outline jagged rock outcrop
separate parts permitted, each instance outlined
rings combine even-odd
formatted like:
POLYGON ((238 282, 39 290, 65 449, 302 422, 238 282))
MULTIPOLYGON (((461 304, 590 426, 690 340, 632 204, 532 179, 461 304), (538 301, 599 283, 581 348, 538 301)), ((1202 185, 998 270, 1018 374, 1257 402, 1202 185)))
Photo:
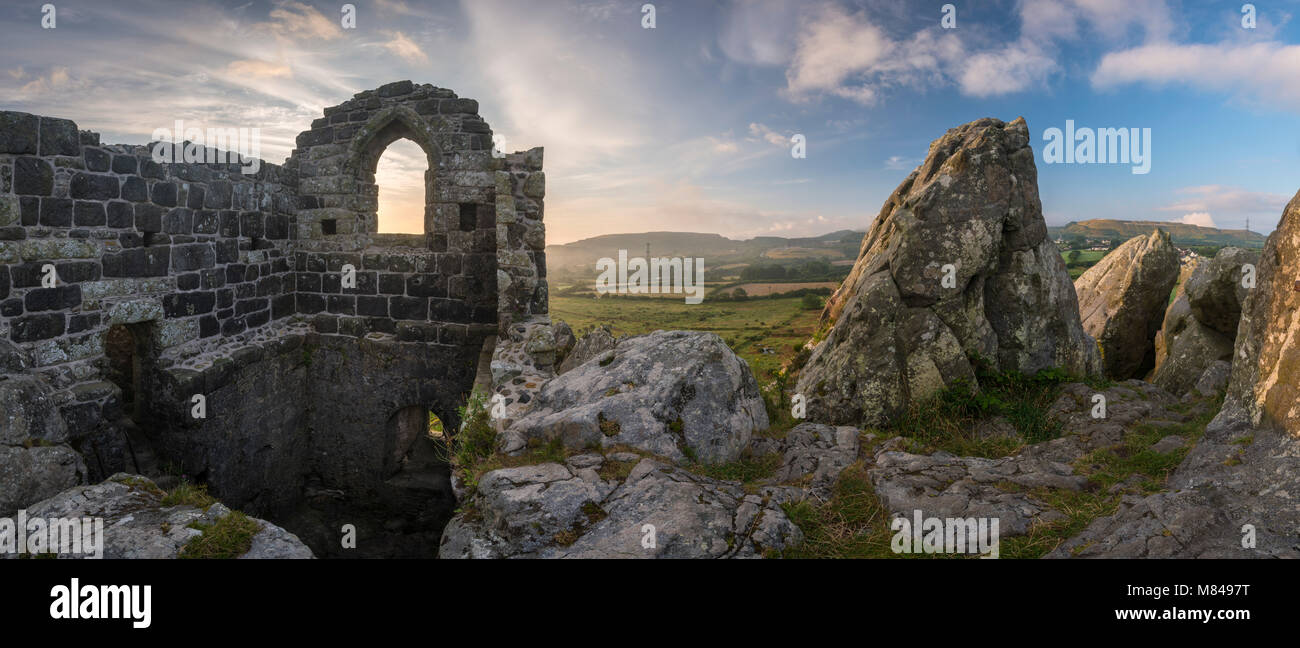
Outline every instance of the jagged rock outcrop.
POLYGON ((784 438, 755 438, 750 449, 755 455, 776 454, 781 456, 780 466, 766 482, 777 486, 765 486, 759 494, 774 496, 779 501, 797 501, 811 496, 820 500, 830 499, 835 481, 845 469, 857 460, 861 445, 858 430, 851 426, 836 427, 812 423, 801 423, 787 432, 784 438))
POLYGON ((594 328, 576 341, 569 352, 565 354, 564 359, 559 366, 557 373, 563 374, 616 347, 617 341, 608 326, 603 325, 594 328))
MULTIPOLYGON (((187 505, 163 506, 163 493, 154 482, 142 476, 118 473, 102 483, 71 488, 26 508, 27 519, 44 519, 103 518, 103 558, 177 558, 188 541, 203 535, 205 531, 194 527, 211 526, 233 512, 219 502, 204 508, 187 505)), ((269 522, 252 518, 261 528, 252 536, 250 549, 238 557, 244 559, 313 558, 313 553, 296 536, 269 522)), ((71 553, 60 557, 86 557, 71 553)))
POLYGON ((571 327, 565 322, 557 319, 553 325, 555 344, 555 362, 557 366, 562 364, 563 362, 573 350, 577 341, 571 327))
POLYGON ((1022 118, 1010 123, 985 118, 951 130, 932 144, 927 158, 890 196, 865 237, 855 267, 826 305, 822 325, 831 327, 802 370, 796 390, 807 398, 809 419, 823 423, 878 425, 957 379, 975 380, 970 356, 981 356, 1002 370, 1032 374, 1052 366, 1081 375, 1100 370, 1095 344, 1080 325, 1076 296, 1060 253, 1046 233, 1027 126, 1022 118))
POLYGON ((1276 230, 1269 237, 1258 264, 1256 288, 1247 290, 1234 349, 1232 374, 1223 408, 1169 480, 1167 491, 1141 498, 1125 497, 1115 515, 1095 520, 1083 533, 1064 544, 1052 556, 1115 557, 1300 557, 1296 530, 1300 528, 1300 290, 1296 289, 1295 269, 1300 267, 1300 196, 1290 201, 1276 230))
POLYGON ((739 484, 712 479, 629 452, 613 452, 606 455, 591 453, 570 457, 565 464, 550 463, 497 470, 483 476, 473 499, 464 506, 471 514, 457 516, 445 529, 439 558, 727 558, 760 557, 769 551, 778 551, 802 542, 802 533, 773 501, 746 492, 739 484), (618 467, 634 464, 622 479, 618 467))
POLYGON ((530 440, 560 439, 569 448, 630 446, 679 462, 691 458, 711 464, 735 460, 749 444, 752 433, 766 428, 769 420, 751 369, 716 334, 685 331, 657 331, 650 334, 624 339, 613 349, 542 385, 526 413, 508 428, 500 448, 508 454, 523 451, 530 440))
POLYGON ((1167 233, 1157 228, 1150 236, 1132 238, 1108 254, 1075 281, 1084 329, 1098 341, 1106 375, 1119 380, 1144 376, 1155 364, 1154 337, 1160 329, 1169 298, 1179 274, 1178 252, 1167 233))
POLYGON ((1257 267, 1260 259, 1260 251, 1233 247, 1228 247, 1220 250, 1213 259, 1201 264, 1188 280, 1185 289, 1193 315, 1200 321, 1211 328, 1235 339, 1243 306, 1250 290, 1245 282, 1247 266, 1257 267))
POLYGON ((84 482, 87 470, 81 456, 66 445, 36 446, 31 447, 0 445, 0 517, 5 517, 30 503, 43 499, 68 488, 84 482))
POLYGON ((1230 247, 1222 249, 1213 259, 1200 263, 1165 313, 1161 330, 1156 341, 1156 366, 1152 382, 1177 395, 1187 394, 1206 379, 1205 387, 1217 391, 1226 387, 1226 375, 1216 363, 1230 362, 1242 306, 1247 294, 1242 271, 1247 265, 1258 265, 1259 252, 1230 247))
POLYGON ((80 454, 68 446, 69 431, 50 387, 36 376, 24 371, 30 362, 25 353, 7 341, 0 340, 0 364, 6 372, 0 376, 0 517, 7 516, 29 504, 41 500, 85 481, 87 469, 80 454))

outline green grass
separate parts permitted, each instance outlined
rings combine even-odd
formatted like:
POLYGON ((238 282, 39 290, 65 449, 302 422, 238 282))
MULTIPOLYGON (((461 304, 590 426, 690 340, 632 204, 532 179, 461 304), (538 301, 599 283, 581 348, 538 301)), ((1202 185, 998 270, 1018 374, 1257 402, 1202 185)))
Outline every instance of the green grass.
MULTIPOLYGON (((1073 463, 1074 472, 1089 479, 1083 491, 1042 488, 1027 491, 1013 484, 1000 485, 1009 492, 1024 492, 1066 516, 1060 520, 1033 525, 1026 535, 1001 539, 1000 556, 1004 558, 1040 558, 1083 531, 1093 520, 1116 512, 1123 492, 1110 493, 1109 488, 1138 476, 1132 485, 1142 495, 1164 490, 1168 479, 1220 408, 1221 399, 1196 418, 1175 426, 1134 425, 1121 444, 1093 451, 1073 463), (1168 453, 1155 453, 1150 447, 1167 435, 1180 435, 1188 441, 1184 448, 1168 453)), ((978 392, 956 385, 926 404, 913 409, 900 423, 884 431, 884 437, 893 432, 910 438, 913 452, 948 451, 958 455, 996 457, 1011 455, 1027 442, 1039 442, 1059 434, 1058 425, 1046 420, 1046 410, 1059 391, 1059 384, 1073 380, 1054 370, 1034 376, 981 374, 980 379, 984 389, 978 392), (978 440, 970 432, 979 420, 996 415, 1007 416, 1024 438, 1007 441, 978 440)), ((830 500, 820 504, 808 500, 784 505, 785 512, 805 534, 805 543, 783 553, 786 558, 881 558, 920 557, 924 555, 894 554, 890 547, 889 514, 882 509, 872 489, 865 465, 860 461, 842 472, 830 500)))
POLYGON ((1027 535, 1003 539, 1001 546, 1001 556, 1011 558, 1038 558, 1054 550, 1062 543, 1081 532, 1095 519, 1113 514, 1117 509, 1123 493, 1109 493, 1111 486, 1125 482, 1135 475, 1139 478, 1134 485, 1140 494, 1147 495, 1164 489, 1169 476, 1181 463, 1190 449, 1203 435, 1206 426, 1220 410, 1221 398, 1199 417, 1179 425, 1162 427, 1140 424, 1129 431, 1121 445, 1097 450, 1076 460, 1073 466, 1075 473, 1088 477, 1088 486, 1082 491, 1035 489, 1028 493, 1066 516, 1064 520, 1032 526, 1027 535), (1150 447, 1167 435, 1180 435, 1188 441, 1184 448, 1165 454, 1153 452, 1150 447))
POLYGON ((466 404, 459 409, 460 418, 464 422, 462 428, 448 441, 450 448, 450 462, 454 468, 470 469, 495 453, 497 438, 497 432, 492 424, 485 394, 477 391, 471 394, 466 404))
POLYGON ((203 509, 206 509, 218 501, 208 493, 206 485, 196 484, 187 481, 183 481, 163 498, 161 504, 165 506, 188 505, 203 509))
POLYGON ((738 460, 721 464, 706 464, 694 462, 686 468, 692 472, 715 479, 740 482, 746 484, 772 477, 781 464, 781 456, 777 454, 756 455, 746 450, 738 460))
POLYGON ((219 519, 215 524, 205 525, 194 523, 190 527, 202 531, 202 535, 192 538, 180 551, 178 558, 195 559, 233 559, 251 550, 253 536, 260 531, 260 524, 237 510, 219 519))
POLYGON ((550 313, 553 319, 565 320, 576 332, 603 324, 609 325, 616 336, 644 334, 656 330, 690 330, 712 332, 722 337, 737 354, 748 362, 757 379, 762 383, 776 376, 782 366, 796 354, 794 348, 806 342, 816 328, 820 311, 803 307, 801 297, 753 299, 739 302, 707 302, 691 306, 680 299, 631 299, 609 296, 598 299, 580 296, 559 296, 552 294, 550 302, 550 313), (762 353, 763 348, 770 348, 775 353, 762 353))
POLYGON ((889 426, 879 431, 885 436, 902 436, 914 441, 913 451, 927 453, 942 450, 958 455, 997 458, 1013 454, 1026 444, 1047 441, 1059 435, 1061 424, 1049 418, 1047 412, 1059 394, 1061 385, 1074 379, 1058 370, 1047 370, 1030 377, 1017 373, 1002 374, 987 369, 984 363, 976 361, 978 389, 964 381, 956 381, 931 398, 910 407, 889 426), (1017 435, 1009 437, 980 438, 976 433, 978 424, 999 416, 1003 417, 1015 428, 1017 435))
POLYGON ((1108 252, 1100 250, 1079 250, 1079 257, 1077 261, 1070 261, 1069 256, 1072 251, 1064 251, 1060 253, 1067 264, 1067 270, 1072 280, 1076 279, 1080 276, 1089 268, 1094 265, 1104 257, 1108 252))
POLYGON ((872 488, 865 465, 860 461, 845 469, 837 481, 831 499, 819 506, 807 500, 782 505, 786 515, 805 533, 804 543, 782 552, 781 557, 788 558, 895 558, 909 556, 908 554, 895 554, 890 547, 893 534, 889 527, 889 515, 881 506, 872 488))

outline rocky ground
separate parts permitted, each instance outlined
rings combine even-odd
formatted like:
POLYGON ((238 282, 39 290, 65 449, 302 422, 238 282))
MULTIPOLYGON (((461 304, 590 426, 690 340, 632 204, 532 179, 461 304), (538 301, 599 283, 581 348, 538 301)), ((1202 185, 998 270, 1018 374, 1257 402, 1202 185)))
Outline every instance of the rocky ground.
POLYGON ((1289 284, 1300 244, 1300 197, 1293 201, 1261 257, 1231 248, 1196 268, 1171 304, 1180 264, 1167 234, 1158 230, 1128 242, 1071 285, 1056 248, 1046 238, 1024 121, 979 120, 947 132, 886 203, 867 235, 851 275, 827 304, 823 325, 790 395, 780 385, 761 409, 750 370, 713 336, 677 330, 615 341, 606 333, 577 341, 559 376, 540 383, 508 426, 471 433, 487 451, 462 459, 456 467, 463 508, 444 533, 441 557, 890 557, 890 520, 896 517, 997 518, 1004 556, 1243 556, 1297 556, 1300 444, 1294 438, 1298 295, 1289 284), (790 421, 785 411, 793 394, 807 395, 810 422, 790 421), (1239 283, 1259 262, 1257 284, 1239 283), (1242 544, 1247 524, 1259 542, 1242 544))
MULTIPOLYGON (((294 535, 267 521, 246 517, 197 492, 185 498, 171 497, 150 480, 142 476, 119 473, 98 484, 75 487, 26 507, 26 519, 62 519, 103 518, 103 558, 200 558, 219 557, 253 559, 313 558, 312 551, 294 535)), ((70 554, 56 554, 60 558, 79 558, 85 556, 70 554)))
POLYGON ((740 458, 719 465, 677 461, 638 449, 586 452, 539 448, 513 459, 520 464, 482 473, 465 509, 445 532, 440 557, 739 557, 805 555, 803 530, 791 519, 795 507, 831 508, 837 495, 837 480, 847 468, 864 473, 881 515, 854 533, 879 535, 893 515, 911 516, 916 509, 931 517, 996 517, 1013 555, 1040 556, 1060 547, 1070 535, 1095 519, 1114 512, 1126 495, 1144 495, 1161 489, 1168 474, 1196 442, 1217 403, 1214 397, 1183 401, 1148 383, 1132 380, 1098 389, 1082 383, 1061 384, 1047 417, 1059 426, 1060 437, 1026 445, 1020 432, 1004 418, 993 417, 979 426, 983 434, 1013 439, 1020 449, 1004 456, 961 456, 908 436, 889 436, 891 430, 862 431, 854 427, 801 423, 783 432, 778 426, 754 437, 740 458), (1106 397, 1106 417, 1093 419, 1094 395, 1106 397), (654 526, 656 546, 643 546, 644 525, 654 526))

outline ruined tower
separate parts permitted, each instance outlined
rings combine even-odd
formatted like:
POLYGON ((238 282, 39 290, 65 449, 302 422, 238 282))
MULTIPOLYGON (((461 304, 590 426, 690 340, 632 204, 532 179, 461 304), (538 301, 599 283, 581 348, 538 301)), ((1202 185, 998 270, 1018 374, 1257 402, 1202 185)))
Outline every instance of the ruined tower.
MULTIPOLYGON (((312 122, 283 166, 262 162, 252 174, 238 164, 156 162, 150 146, 108 145, 67 119, 0 111, 0 361, 6 372, 0 382, 0 462, 33 466, 33 482, 0 497, 0 514, 76 483, 119 472, 170 471, 207 483, 224 502, 264 516, 294 516, 315 493, 325 492, 355 511, 415 499, 426 509, 449 497, 417 430, 432 412, 452 430, 484 359, 508 327, 546 317, 542 149, 494 156, 491 127, 478 115, 478 103, 445 89, 401 81, 357 94, 312 122), (386 146, 401 138, 413 140, 426 154, 424 234, 377 234, 375 167, 386 146)), ((438 517, 391 508, 391 515, 438 517)))

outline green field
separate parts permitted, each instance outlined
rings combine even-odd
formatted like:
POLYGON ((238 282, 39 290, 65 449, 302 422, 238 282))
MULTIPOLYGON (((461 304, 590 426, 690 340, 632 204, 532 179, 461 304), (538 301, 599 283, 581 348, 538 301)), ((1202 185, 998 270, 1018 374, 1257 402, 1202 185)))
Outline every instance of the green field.
POLYGON ((598 324, 608 324, 616 336, 641 334, 657 330, 691 330, 712 332, 720 336, 736 353, 747 361, 760 383, 767 383, 786 361, 795 354, 794 345, 802 345, 812 336, 820 314, 820 309, 800 309, 800 298, 753 299, 739 302, 706 302, 692 306, 679 299, 647 299, 607 296, 598 299, 583 296, 561 297, 552 295, 550 302, 550 317, 568 322, 577 335, 598 324), (771 349, 774 353, 762 353, 764 347, 771 349))
POLYGON ((1064 251, 1061 253, 1063 258, 1067 264, 1067 269, 1070 275, 1071 279, 1076 279, 1080 276, 1090 267, 1102 259, 1107 253, 1107 251, 1101 250, 1079 250, 1079 257, 1074 266, 1070 266, 1071 261, 1069 259, 1070 251, 1064 251))

